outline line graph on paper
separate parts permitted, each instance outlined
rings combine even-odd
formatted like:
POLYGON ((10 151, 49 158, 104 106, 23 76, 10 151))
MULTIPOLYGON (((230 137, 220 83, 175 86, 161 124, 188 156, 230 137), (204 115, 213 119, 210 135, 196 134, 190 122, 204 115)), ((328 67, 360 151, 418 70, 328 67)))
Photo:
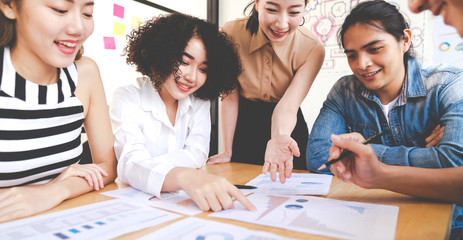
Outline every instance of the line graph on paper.
MULTIPOLYGON (((281 195, 326 195, 329 191, 331 183, 332 177, 331 175, 318 174, 302 173, 293 173, 291 177, 283 184, 278 181, 271 181, 269 174, 262 174, 247 183, 249 185, 255 186, 258 188, 249 192, 262 194, 281 195)), ((277 174, 277 180, 279 175, 277 174)))
POLYGON ((394 239, 398 213, 398 207, 392 206, 343 201, 331 199, 309 196, 277 196, 258 194, 253 194, 247 198, 258 208, 256 212, 247 211, 241 206, 235 206, 235 209, 227 210, 210 214, 209 216, 237 220, 292 230, 306 233, 346 239, 394 239))

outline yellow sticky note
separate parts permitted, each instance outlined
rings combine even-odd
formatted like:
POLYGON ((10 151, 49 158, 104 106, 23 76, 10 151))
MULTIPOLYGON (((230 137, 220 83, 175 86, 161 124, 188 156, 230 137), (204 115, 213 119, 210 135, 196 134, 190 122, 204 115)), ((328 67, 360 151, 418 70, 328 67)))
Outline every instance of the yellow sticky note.
POLYGON ((113 30, 113 33, 117 35, 123 36, 125 31, 125 25, 121 24, 122 23, 115 22, 113 30))
POLYGON ((139 28, 142 21, 141 18, 134 16, 132 16, 131 23, 132 30, 133 29, 137 29, 139 28))

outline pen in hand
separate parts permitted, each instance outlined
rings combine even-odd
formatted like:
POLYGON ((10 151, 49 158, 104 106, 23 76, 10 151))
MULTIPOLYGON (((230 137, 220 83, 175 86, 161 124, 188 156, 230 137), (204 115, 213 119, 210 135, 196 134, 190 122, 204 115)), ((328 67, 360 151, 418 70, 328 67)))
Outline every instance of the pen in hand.
MULTIPOLYGON (((349 151, 343 151, 339 157, 333 160, 329 161, 321 166, 317 169, 319 171, 337 162, 345 157, 352 152, 349 151)), ((376 134, 361 143, 365 145, 380 137, 385 134, 389 131, 389 129, 385 129, 385 130, 381 132, 376 134)))
POLYGON ((236 185, 233 185, 239 189, 257 189, 257 188, 256 186, 244 185, 240 185, 234 184, 236 185))

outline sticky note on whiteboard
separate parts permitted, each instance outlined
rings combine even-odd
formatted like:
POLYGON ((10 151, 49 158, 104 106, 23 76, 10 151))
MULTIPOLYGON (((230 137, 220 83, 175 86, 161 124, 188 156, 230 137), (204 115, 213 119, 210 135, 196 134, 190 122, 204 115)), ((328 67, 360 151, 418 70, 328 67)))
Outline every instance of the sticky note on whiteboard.
POLYGON ((115 22, 113 30, 113 33, 117 35, 123 36, 125 31, 125 25, 121 24, 122 23, 115 22))
POLYGON ((104 45, 104 49, 116 49, 115 42, 115 41, 114 37, 103 37, 104 45))
POLYGON ((139 28, 142 21, 141 18, 134 16, 132 16, 131 25, 132 29, 137 29, 139 28))
POLYGON ((119 17, 123 19, 124 17, 124 7, 117 4, 114 4, 113 9, 113 15, 117 17, 119 17))

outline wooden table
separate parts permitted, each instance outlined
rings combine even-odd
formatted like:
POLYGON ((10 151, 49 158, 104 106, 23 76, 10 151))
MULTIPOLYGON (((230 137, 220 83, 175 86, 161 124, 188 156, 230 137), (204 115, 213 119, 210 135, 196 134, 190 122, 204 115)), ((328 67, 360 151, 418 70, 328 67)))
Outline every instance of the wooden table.
MULTIPOLYGON (((399 212, 397 226, 395 235, 396 239, 418 239, 422 240, 427 239, 447 239, 449 234, 452 213, 452 204, 415 198, 407 195, 400 194, 385 190, 367 190, 359 187, 353 184, 348 184, 341 181, 334 176, 327 198, 368 203, 394 205, 399 207, 399 212)), ((203 167, 202 170, 212 174, 220 175, 226 178, 233 184, 244 184, 257 176, 261 173, 261 166, 238 163, 226 163, 228 164, 208 165, 203 167)), ((282 229, 264 226, 238 221, 206 217, 211 212, 204 212, 195 216, 198 217, 233 224, 255 230, 271 232, 282 236, 300 239, 331 239, 326 237, 301 233, 282 229)), ((127 187, 128 185, 116 182, 106 186, 104 189, 98 192, 91 192, 70 200, 65 201, 56 207, 44 213, 43 214, 62 210, 111 199, 111 198, 97 193, 127 187)), ((174 222, 187 217, 187 216, 153 227, 142 230, 122 236, 116 239, 134 239, 140 237, 170 224, 174 222)), ((295 170, 294 172, 302 173, 307 171, 295 170)))

